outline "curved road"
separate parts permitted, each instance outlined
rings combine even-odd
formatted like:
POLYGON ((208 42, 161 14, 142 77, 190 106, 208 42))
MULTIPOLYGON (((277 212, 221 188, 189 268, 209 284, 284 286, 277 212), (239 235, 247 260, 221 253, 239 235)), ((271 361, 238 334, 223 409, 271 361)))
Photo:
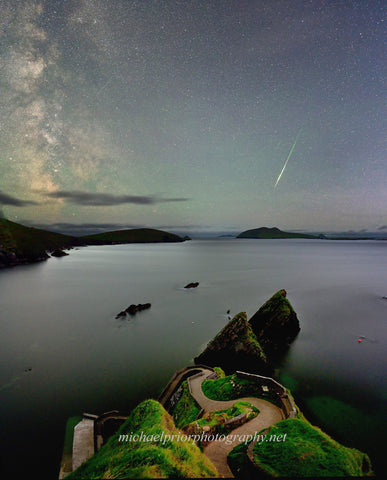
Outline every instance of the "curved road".
POLYGON ((202 373, 188 379, 192 395, 200 406, 204 409, 204 413, 225 409, 231 406, 238 400, 249 402, 260 410, 258 416, 233 430, 228 434, 237 436, 228 444, 224 441, 216 440, 204 447, 203 453, 210 459, 218 471, 220 477, 232 478, 233 475, 227 463, 227 456, 235 446, 241 443, 239 437, 243 435, 253 435, 285 418, 281 409, 271 403, 261 399, 250 397, 240 398, 228 401, 218 401, 212 400, 205 396, 201 387, 204 380, 213 372, 201 367, 202 373))

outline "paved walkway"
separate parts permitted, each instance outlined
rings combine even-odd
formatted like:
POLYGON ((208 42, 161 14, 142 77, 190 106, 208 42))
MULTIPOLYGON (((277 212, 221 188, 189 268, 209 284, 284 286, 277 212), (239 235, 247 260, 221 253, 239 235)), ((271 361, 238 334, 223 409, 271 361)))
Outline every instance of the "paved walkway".
POLYGON ((249 435, 253 435, 285 418, 284 417, 282 410, 271 403, 261 399, 251 397, 239 398, 235 400, 225 401, 218 401, 212 400, 205 396, 201 387, 203 382, 213 371, 202 369, 203 374, 187 379, 190 385, 191 393, 200 406, 204 409, 204 414, 212 411, 223 410, 231 406, 237 401, 247 401, 258 408, 260 412, 257 417, 236 428, 228 434, 237 436, 228 444, 224 441, 216 440, 204 447, 203 453, 209 458, 217 469, 220 477, 232 478, 233 475, 227 463, 227 457, 233 448, 243 441, 243 437, 239 440, 240 436, 249 435))

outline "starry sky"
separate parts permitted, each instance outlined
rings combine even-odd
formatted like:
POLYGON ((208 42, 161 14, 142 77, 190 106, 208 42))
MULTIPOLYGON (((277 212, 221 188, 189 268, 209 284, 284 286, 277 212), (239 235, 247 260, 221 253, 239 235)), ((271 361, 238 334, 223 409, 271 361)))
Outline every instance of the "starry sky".
POLYGON ((239 232, 249 228, 267 226, 296 231, 387 231, 387 173, 385 157, 385 123, 384 0, 81 0, 1 0, 0 5, 0 214, 14 221, 70 233, 88 233, 119 228, 152 227, 187 234, 239 232))

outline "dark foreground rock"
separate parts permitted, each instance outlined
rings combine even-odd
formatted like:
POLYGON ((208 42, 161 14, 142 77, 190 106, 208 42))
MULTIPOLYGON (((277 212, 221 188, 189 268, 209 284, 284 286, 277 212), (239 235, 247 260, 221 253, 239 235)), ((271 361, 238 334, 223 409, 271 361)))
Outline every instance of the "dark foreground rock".
POLYGON ((51 256, 56 257, 61 257, 66 256, 69 254, 60 249, 55 249, 52 253, 51 251, 51 256))
POLYGON ((184 288, 187 289, 194 288, 198 287, 199 283, 200 282, 190 282, 192 283, 188 283, 184 288))
POLYGON ((241 312, 236 315, 214 338, 207 346, 205 350, 199 356, 195 358, 195 363, 213 366, 221 366, 227 373, 231 373, 237 369, 248 371, 254 371, 269 372, 267 360, 265 354, 258 341, 249 323, 245 312, 241 312))
POLYGON ((286 350, 296 337, 300 330, 299 322, 296 314, 292 306, 286 296, 286 291, 282 289, 272 296, 249 320, 251 326, 258 340, 269 359, 281 354, 286 350))

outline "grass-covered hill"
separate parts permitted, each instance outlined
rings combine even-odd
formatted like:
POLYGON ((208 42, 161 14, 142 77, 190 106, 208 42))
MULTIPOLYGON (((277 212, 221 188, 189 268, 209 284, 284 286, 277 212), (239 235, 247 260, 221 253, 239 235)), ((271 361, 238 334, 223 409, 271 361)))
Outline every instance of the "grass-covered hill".
POLYGON ((373 474, 369 457, 364 453, 356 449, 346 447, 337 442, 325 433, 302 418, 285 419, 271 427, 266 438, 270 439, 270 435, 286 435, 286 441, 282 443, 266 441, 257 442, 253 449, 254 460, 261 471, 270 476, 302 477, 309 476, 347 477, 354 476, 369 476, 373 474))
POLYGON ((9 266, 43 260, 49 257, 47 253, 58 249, 68 248, 83 243, 75 237, 70 236, 30 227, 25 226, 2 218, 0 218, 0 267, 5 266, 9 266))
POLYGON ((210 461, 192 441, 177 441, 177 435, 185 436, 176 428, 171 417, 165 410, 160 403, 154 400, 145 400, 136 407, 122 426, 97 453, 68 476, 67 480, 99 478, 113 478, 117 479, 140 478, 189 478, 218 477, 217 471, 210 461), (130 441, 130 437, 137 439, 141 437, 141 433, 147 437, 147 441, 130 441), (164 441, 166 435, 176 435, 175 438, 164 441), (127 441, 120 441, 120 436, 128 435, 127 441))
POLYGON ((129 243, 146 243, 169 242, 180 242, 185 241, 180 236, 167 232, 161 230, 145 228, 141 228, 139 229, 120 230, 79 237, 83 242, 88 245, 124 244, 129 243))
POLYGON ((296 238, 313 239, 322 238, 317 236, 308 234, 289 232, 285 232, 275 227, 271 228, 265 227, 261 227, 259 228, 247 230, 239 234, 236 238, 264 239, 273 239, 296 238))

